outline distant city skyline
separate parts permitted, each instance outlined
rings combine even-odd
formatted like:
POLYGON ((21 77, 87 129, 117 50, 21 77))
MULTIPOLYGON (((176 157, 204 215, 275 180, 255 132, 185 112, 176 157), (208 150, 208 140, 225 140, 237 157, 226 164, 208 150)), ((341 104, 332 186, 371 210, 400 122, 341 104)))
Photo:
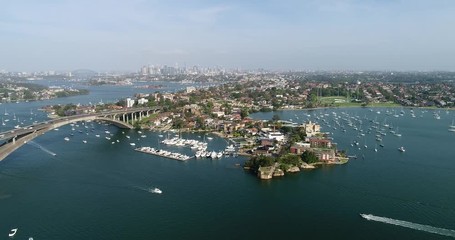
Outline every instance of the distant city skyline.
POLYGON ((97 71, 138 71, 142 65, 178 65, 222 66, 227 69, 255 69, 262 68, 270 70, 359 70, 427 71, 438 70, 455 71, 455 34, 452 29, 455 24, 455 2, 448 0, 364 0, 306 0, 278 1, 274 0, 232 1, 210 1, 206 0, 186 1, 158 1, 134 0, 130 1, 84 0, 77 1, 67 0, 57 1, 51 0, 35 1, 5 1, 0 9, 0 68, 9 71, 30 71, 90 69, 97 71))

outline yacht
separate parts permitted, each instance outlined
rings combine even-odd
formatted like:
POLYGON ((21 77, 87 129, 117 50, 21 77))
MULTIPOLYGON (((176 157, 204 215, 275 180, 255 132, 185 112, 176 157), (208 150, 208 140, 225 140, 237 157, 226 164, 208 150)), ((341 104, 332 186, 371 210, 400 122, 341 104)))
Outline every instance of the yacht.
POLYGON ((235 152, 235 148, 234 145, 230 145, 226 147, 225 152, 235 152))
POLYGON ((11 232, 7 235, 10 237, 14 237, 14 236, 16 233, 18 229, 16 227, 15 229, 11 229, 11 232))
POLYGON ((405 152, 405 150, 403 146, 401 147, 400 147, 397 149, 401 152, 405 152))
POLYGON ((150 190, 150 192, 160 194, 162 194, 162 190, 160 190, 160 189, 155 187, 155 188, 150 190))

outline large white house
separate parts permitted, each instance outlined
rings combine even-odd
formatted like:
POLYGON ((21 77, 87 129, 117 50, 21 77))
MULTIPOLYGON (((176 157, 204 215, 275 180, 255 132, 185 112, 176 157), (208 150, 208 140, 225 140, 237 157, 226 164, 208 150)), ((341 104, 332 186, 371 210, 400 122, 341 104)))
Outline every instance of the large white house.
POLYGON ((284 139, 284 135, 280 132, 268 132, 267 134, 267 138, 272 139, 279 141, 283 141, 284 139))

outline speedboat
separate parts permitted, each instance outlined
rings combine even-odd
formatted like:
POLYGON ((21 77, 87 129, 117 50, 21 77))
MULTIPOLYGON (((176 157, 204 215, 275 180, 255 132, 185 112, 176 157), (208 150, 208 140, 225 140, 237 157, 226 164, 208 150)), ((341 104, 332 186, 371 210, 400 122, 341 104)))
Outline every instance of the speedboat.
POLYGON ((367 220, 371 220, 371 216, 373 215, 370 214, 360 214, 361 217, 367 220))
POLYGON ((162 194, 162 190, 159 190, 161 189, 154 187, 156 188, 149 190, 153 193, 162 194))
POLYGON ((16 228, 14 229, 12 229, 8 236, 11 237, 13 237, 16 233, 18 229, 16 228))
POLYGON ((401 152, 405 152, 405 151, 404 147, 400 147, 397 149, 401 152))
POLYGON ((64 138, 65 141, 69 141, 70 139, 67 137, 64 138))

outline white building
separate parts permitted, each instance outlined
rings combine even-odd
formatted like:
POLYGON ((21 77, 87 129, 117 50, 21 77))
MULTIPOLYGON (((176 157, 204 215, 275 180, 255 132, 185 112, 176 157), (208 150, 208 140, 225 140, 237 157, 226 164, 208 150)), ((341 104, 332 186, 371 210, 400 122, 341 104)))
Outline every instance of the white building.
POLYGON ((278 141, 283 141, 284 139, 284 135, 282 133, 278 132, 269 132, 268 131, 267 138, 272 139, 274 139, 278 141))
POLYGON ((139 100, 138 98, 138 104, 141 105, 148 103, 148 99, 144 98, 140 98, 139 100))
POLYGON ((133 106, 135 102, 135 100, 130 98, 127 98, 126 101, 126 107, 128 108, 133 107, 133 106))

